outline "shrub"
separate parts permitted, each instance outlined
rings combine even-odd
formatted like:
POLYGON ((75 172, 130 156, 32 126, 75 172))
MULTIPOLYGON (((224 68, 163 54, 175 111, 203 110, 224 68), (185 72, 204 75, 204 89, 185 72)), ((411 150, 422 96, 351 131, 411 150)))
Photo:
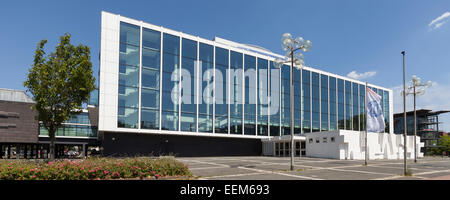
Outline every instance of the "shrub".
POLYGON ((172 158, 123 158, 119 159, 115 158, 98 158, 94 157, 83 160, 59 160, 52 162, 29 161, 25 160, 18 160, 0 161, 0 180, 95 180, 99 179, 103 180, 118 179, 134 179, 136 178, 143 179, 179 176, 193 176, 186 165, 172 158))

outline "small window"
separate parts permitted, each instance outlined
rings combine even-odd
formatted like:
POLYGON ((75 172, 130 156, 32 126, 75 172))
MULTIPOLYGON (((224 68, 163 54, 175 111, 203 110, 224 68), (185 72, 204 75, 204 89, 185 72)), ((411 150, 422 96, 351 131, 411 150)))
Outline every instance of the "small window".
POLYGON ((327 143, 327 137, 323 137, 323 143, 327 143))
POLYGON ((320 143, 320 142, 319 138, 316 138, 316 143, 320 143))
POLYGON ((311 138, 309 138, 309 143, 313 143, 313 139, 311 138))
POLYGON ((335 138, 333 137, 331 137, 330 140, 333 144, 335 142, 335 138))

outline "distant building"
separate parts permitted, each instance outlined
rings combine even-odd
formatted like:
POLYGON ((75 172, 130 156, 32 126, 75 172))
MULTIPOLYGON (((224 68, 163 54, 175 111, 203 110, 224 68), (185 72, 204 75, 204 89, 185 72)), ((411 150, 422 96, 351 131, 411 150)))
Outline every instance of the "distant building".
MULTIPOLYGON (((445 113, 450 112, 450 111, 434 111, 426 109, 416 110, 417 120, 417 136, 419 136, 424 144, 424 146, 421 150, 426 156, 430 151, 430 149, 438 147, 438 141, 439 137, 446 133, 439 131, 439 125, 443 123, 439 121, 439 115, 445 113)), ((404 134, 404 113, 398 113, 394 115, 394 134, 404 134)), ((410 111, 406 113, 407 115, 407 135, 414 135, 414 111, 410 111)))
MULTIPOLYGON (((0 89, 0 158, 48 158, 49 148, 49 139, 47 130, 41 126, 36 117, 38 113, 30 108, 35 102, 22 90, 0 89)), ((86 155, 89 146, 95 147, 99 145, 98 142, 96 123, 91 124, 87 109, 82 112, 82 113, 63 123, 63 127, 59 128, 56 133, 56 156, 60 158, 68 155, 68 154, 80 156, 86 155)), ((96 101, 97 97, 94 91, 92 102, 96 101)))

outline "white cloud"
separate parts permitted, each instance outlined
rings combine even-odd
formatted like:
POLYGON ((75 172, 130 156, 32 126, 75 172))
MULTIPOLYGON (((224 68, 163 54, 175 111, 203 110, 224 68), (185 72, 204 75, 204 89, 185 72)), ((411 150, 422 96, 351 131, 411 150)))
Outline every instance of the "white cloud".
POLYGON ((368 78, 376 75, 376 71, 371 71, 362 73, 358 73, 355 71, 351 71, 348 75, 347 73, 347 77, 349 77, 357 80, 361 80, 366 79, 368 78))
POLYGON ((445 13, 435 19, 430 22, 428 26, 432 29, 437 29, 439 28, 448 21, 448 19, 450 16, 450 12, 445 12, 445 13))
MULTIPOLYGON (((431 82, 433 83, 431 87, 425 89, 424 95, 416 97, 416 109, 427 109, 435 111, 442 110, 450 110, 450 85, 442 85, 435 82, 431 82)), ((393 89, 393 99, 394 113, 399 113, 403 112, 403 96, 401 96, 401 92, 403 89, 403 85, 400 85, 389 89, 393 89)), ((440 115, 439 120, 443 122, 442 126, 438 129, 448 132, 450 131, 450 113, 440 115)), ((409 94, 406 98, 406 110, 411 112, 414 108, 413 103, 413 96, 409 94)))

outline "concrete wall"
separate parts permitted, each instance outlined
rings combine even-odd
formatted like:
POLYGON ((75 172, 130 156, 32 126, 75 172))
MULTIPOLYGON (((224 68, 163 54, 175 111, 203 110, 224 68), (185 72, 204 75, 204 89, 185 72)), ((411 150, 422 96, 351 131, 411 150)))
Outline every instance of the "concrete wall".
MULTIPOLYGON (((365 159, 365 132, 341 130, 338 131, 311 133, 306 134, 306 155, 310 157, 330 158, 337 159, 350 159, 361 160, 365 159), (335 137, 335 142, 331 142, 331 137, 335 137), (324 138, 327 138, 327 143, 323 142, 324 138), (312 143, 309 142, 310 139, 314 139, 312 143), (319 143, 315 142, 319 138, 319 143)), ((372 133, 368 132, 368 155, 369 159, 401 159, 404 157, 403 144, 403 135, 399 135, 383 133, 372 133)), ((407 159, 414 159, 414 136, 407 136, 407 159)), ((420 149, 424 144, 420 142, 420 137, 417 136, 416 140, 417 142, 417 150, 420 151, 420 149)), ((423 153, 417 152, 417 157, 423 157, 423 153)))
POLYGON ((118 98, 118 85, 119 63, 119 47, 120 25, 117 15, 113 15, 102 11, 101 32, 101 48, 99 76, 99 122, 98 126, 99 130, 113 130, 117 128, 118 98))

